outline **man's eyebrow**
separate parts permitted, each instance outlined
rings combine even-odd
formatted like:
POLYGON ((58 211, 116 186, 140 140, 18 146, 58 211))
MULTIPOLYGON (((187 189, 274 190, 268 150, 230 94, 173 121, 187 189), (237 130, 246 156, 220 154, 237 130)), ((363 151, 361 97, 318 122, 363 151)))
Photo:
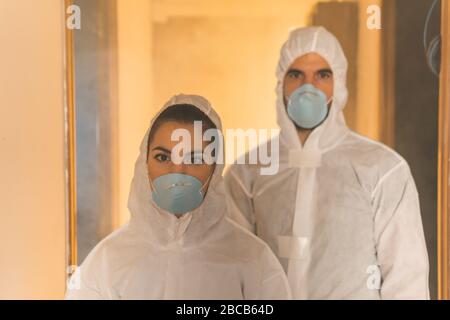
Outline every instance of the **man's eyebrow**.
POLYGON ((151 150, 153 151, 157 150, 162 151, 166 153, 171 153, 171 151, 160 146, 156 147, 151 150))
POLYGON ((317 73, 328 72, 332 74, 333 74, 332 70, 329 68, 325 68, 318 70, 317 73))

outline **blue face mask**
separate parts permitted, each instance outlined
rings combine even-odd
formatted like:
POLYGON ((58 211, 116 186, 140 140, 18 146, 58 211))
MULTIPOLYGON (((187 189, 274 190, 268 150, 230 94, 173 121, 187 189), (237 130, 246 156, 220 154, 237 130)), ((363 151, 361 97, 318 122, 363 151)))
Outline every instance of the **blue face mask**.
POLYGON ((202 204, 204 198, 202 182, 196 178, 190 175, 175 173, 163 175, 157 178, 151 183, 153 187, 152 194, 152 198, 159 207, 174 214, 183 214, 193 210, 202 204))
POLYGON ((325 93, 310 84, 304 84, 304 85, 295 90, 291 95, 288 101, 287 112, 290 118, 300 127, 306 129, 312 129, 318 126, 326 119, 328 112, 328 102, 325 93))

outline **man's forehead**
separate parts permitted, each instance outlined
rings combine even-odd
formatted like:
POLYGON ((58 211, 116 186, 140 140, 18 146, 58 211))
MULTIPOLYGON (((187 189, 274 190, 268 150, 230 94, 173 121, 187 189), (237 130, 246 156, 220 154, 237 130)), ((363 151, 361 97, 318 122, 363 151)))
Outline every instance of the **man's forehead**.
POLYGON ((326 59, 319 54, 314 52, 312 52, 300 56, 295 59, 290 66, 290 68, 314 68, 323 69, 325 68, 332 69, 326 59))

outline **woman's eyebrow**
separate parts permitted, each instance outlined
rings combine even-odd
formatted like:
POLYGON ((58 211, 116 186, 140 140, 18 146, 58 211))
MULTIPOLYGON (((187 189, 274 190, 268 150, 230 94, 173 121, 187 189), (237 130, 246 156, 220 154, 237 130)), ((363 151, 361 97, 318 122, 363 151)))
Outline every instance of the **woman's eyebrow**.
POLYGON ((291 68, 286 72, 289 73, 294 72, 303 73, 303 71, 295 68, 291 68))
POLYGON ((166 153, 171 153, 171 151, 160 146, 153 148, 152 151, 158 150, 166 153))

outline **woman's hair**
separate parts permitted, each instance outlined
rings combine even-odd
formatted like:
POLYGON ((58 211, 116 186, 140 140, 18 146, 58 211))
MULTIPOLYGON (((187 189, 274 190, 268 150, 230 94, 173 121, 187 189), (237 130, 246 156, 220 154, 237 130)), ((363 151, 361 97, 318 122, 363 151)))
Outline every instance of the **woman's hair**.
POLYGON ((149 135, 147 143, 147 160, 148 158, 148 150, 154 136, 159 127, 166 122, 173 121, 186 124, 190 124, 194 125, 194 121, 201 121, 203 131, 210 129, 217 129, 216 125, 212 121, 206 114, 194 105, 186 104, 177 104, 168 107, 157 117, 152 126, 149 135))

